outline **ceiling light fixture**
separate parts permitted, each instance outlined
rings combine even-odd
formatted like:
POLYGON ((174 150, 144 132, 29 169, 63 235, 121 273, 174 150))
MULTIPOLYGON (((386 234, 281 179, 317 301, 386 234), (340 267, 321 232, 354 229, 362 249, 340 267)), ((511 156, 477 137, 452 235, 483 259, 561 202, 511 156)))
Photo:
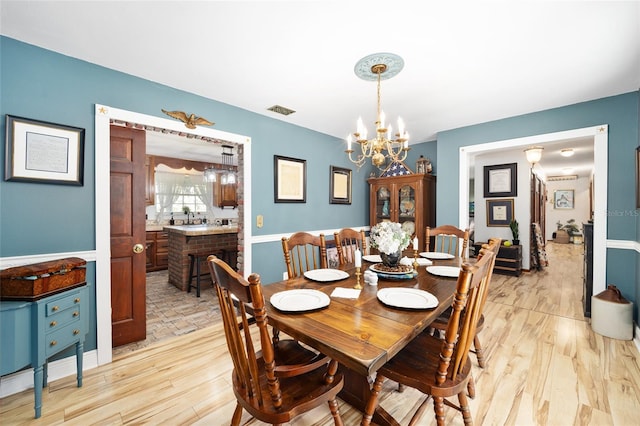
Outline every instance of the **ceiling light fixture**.
POLYGON ((570 157, 574 155, 574 150, 570 148, 566 149, 562 149, 560 152, 561 156, 566 157, 570 157))
POLYGON ((534 146, 529 148, 524 151, 525 152, 527 161, 531 164, 531 169, 537 163, 541 160, 541 159, 543 148, 538 146, 534 146))
POLYGON ((350 161, 361 167, 367 158, 371 158, 372 164, 382 170, 388 158, 392 162, 402 161, 407 158, 409 134, 404 127, 404 122, 398 117, 398 131, 394 138, 392 126, 385 127, 385 115, 381 108, 380 84, 381 80, 393 77, 401 71, 404 65, 403 59, 397 55, 389 53, 376 53, 365 57, 358 61, 354 69, 355 74, 361 79, 371 81, 377 80, 377 100, 376 133, 375 137, 367 140, 367 130, 363 123, 361 118, 358 119, 356 131, 354 134, 356 143, 360 145, 360 153, 356 154, 356 159, 352 158, 353 151, 351 134, 347 138, 347 153, 350 161))
POLYGON ((222 145, 223 152, 222 153, 222 164, 211 166, 204 169, 204 180, 207 182, 216 182, 218 173, 221 173, 221 183, 223 185, 236 183, 236 176, 234 162, 233 145, 222 145))

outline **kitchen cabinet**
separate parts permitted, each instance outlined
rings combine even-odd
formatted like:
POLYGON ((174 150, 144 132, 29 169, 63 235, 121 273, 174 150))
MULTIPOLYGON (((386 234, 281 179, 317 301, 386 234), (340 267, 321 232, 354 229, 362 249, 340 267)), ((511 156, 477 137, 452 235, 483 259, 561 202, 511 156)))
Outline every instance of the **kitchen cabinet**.
POLYGON ((436 177, 432 175, 420 174, 413 174, 404 176, 377 178, 370 178, 368 182, 370 186, 370 226, 385 221, 389 221, 401 223, 404 230, 412 235, 416 235, 419 240, 419 248, 423 248, 425 244, 425 230, 426 226, 434 227, 436 223, 435 216, 435 207, 436 177))
POLYGON ((160 270, 164 270, 168 268, 168 233, 165 231, 146 231, 146 271, 148 272, 160 270))
POLYGON ((155 204, 155 162, 153 156, 146 156, 145 161, 145 205, 149 206, 155 204))
POLYGON ((237 208, 237 183, 222 183, 223 180, 222 177, 224 173, 218 173, 217 176, 215 184, 214 182, 215 202, 216 206, 221 208, 228 207, 237 208))

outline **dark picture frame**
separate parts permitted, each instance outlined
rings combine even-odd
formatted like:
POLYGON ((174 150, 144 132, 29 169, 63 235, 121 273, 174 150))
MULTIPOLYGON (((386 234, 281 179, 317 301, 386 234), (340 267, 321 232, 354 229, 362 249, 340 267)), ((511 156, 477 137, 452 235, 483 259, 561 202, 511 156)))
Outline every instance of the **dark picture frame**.
POLYGON ((306 203, 306 183, 307 179, 306 170, 306 160, 274 155, 274 203, 306 203))
POLYGON ((640 208, 640 147, 639 145, 636 149, 636 208, 640 208))
POLYGON ((494 200, 486 200, 487 216, 487 227, 507 227, 514 218, 514 199, 496 199, 494 200))
POLYGON ((506 164, 484 166, 484 198, 499 197, 513 197, 517 196, 517 163, 510 163, 506 164))
POLYGON ((330 187, 329 200, 330 204, 351 204, 352 192, 352 170, 347 168, 343 168, 331 165, 330 168, 330 187))
POLYGON ((14 116, 6 114, 5 156, 5 181, 41 183, 67 185, 83 186, 85 129, 37 120, 14 116))

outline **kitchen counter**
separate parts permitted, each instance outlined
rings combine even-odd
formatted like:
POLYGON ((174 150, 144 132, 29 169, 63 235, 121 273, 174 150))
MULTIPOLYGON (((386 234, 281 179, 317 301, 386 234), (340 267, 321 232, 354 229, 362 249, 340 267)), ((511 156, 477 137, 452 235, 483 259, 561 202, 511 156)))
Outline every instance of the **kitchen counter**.
POLYGON ((237 226, 221 226, 206 224, 202 224, 198 225, 165 225, 162 229, 170 233, 175 233, 186 236, 194 236, 211 235, 224 234, 237 233, 238 229, 237 226))
MULTIPOLYGON (((188 290, 190 263, 189 254, 197 253, 201 255, 216 254, 221 257, 221 252, 232 268, 236 268, 238 249, 238 226, 218 226, 210 224, 203 225, 163 225, 163 231, 168 233, 168 272, 169 282, 176 287, 184 291, 188 290)), ((209 267, 202 261, 201 270, 206 271, 209 267)))

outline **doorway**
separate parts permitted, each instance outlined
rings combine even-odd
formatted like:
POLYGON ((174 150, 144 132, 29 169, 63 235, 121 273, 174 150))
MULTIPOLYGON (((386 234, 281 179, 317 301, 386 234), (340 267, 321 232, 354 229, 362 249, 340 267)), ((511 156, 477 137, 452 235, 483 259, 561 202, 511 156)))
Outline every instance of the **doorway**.
POLYGON ((201 127, 188 131, 181 122, 95 104, 95 144, 96 242, 96 296, 97 336, 97 364, 101 365, 112 361, 111 316, 111 301, 110 283, 111 279, 110 268, 110 221, 109 140, 110 134, 109 127, 112 122, 116 124, 131 123, 163 129, 201 137, 227 141, 242 147, 242 165, 238 172, 242 174, 241 189, 244 202, 240 208, 238 220, 238 234, 239 246, 244 248, 241 255, 243 270, 251 270, 251 252, 250 248, 251 230, 251 141, 249 137, 201 127))
POLYGON ((593 271, 594 282, 593 295, 605 290, 606 272, 607 187, 608 165, 608 125, 600 125, 592 127, 506 140, 467 146, 459 148, 459 223, 461 227, 466 227, 469 223, 468 211, 464 206, 469 206, 469 174, 472 157, 481 153, 502 150, 507 148, 526 147, 538 145, 542 146, 560 141, 584 138, 589 138, 593 139, 594 155, 594 168, 593 191, 593 208, 594 230, 593 239, 594 252, 593 271))

